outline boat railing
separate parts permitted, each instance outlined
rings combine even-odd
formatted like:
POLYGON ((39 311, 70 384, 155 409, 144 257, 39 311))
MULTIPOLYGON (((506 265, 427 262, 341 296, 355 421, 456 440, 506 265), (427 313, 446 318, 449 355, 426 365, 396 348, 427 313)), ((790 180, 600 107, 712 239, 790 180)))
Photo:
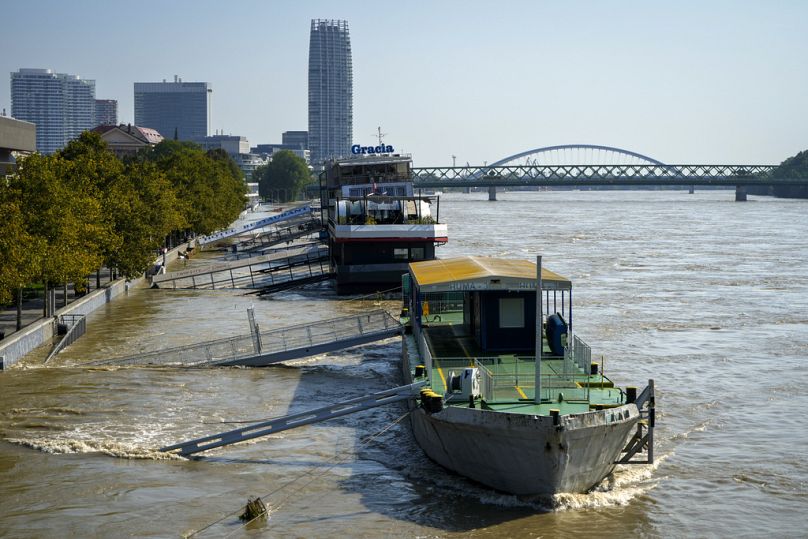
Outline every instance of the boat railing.
POLYGON ((434 380, 433 375, 433 360, 424 332, 420 330, 420 325, 414 325, 414 330, 416 333, 416 340, 419 353, 427 374, 430 380, 434 380))
MULTIPOLYGON (((474 364, 480 374, 480 389, 482 399, 488 403, 533 400, 535 393, 535 363, 532 358, 518 358, 514 361, 502 362, 497 358, 477 358, 474 364)), ((588 381, 589 377, 585 374, 559 373, 541 373, 541 402, 589 402, 590 392, 588 381)))
POLYGON ((585 374, 555 373, 541 374, 541 398, 542 402, 589 402, 590 398, 590 391, 589 376, 585 374))
POLYGON ((420 299, 422 309, 423 321, 431 324, 450 321, 458 322, 462 320, 461 316, 464 312, 463 293, 447 292, 442 293, 427 293, 422 295, 420 299))
POLYGON ((480 374, 480 391, 482 399, 487 402, 493 402, 495 390, 494 387, 494 380, 493 373, 485 366, 475 359, 475 366, 478 370, 480 374))
MULTIPOLYGON (((516 358, 512 361, 503 362, 498 356, 494 358, 475 358, 475 365, 480 373, 480 385, 481 397, 487 402, 513 401, 525 397, 524 389, 534 387, 534 377, 531 373, 532 369, 525 369, 526 362, 516 358)), ((535 365, 531 358, 530 365, 535 365)))
POLYGON ((585 373, 589 372, 591 361, 591 347, 576 335, 574 335, 570 344, 565 349, 565 361, 564 370, 569 373, 574 371, 573 365, 585 373))

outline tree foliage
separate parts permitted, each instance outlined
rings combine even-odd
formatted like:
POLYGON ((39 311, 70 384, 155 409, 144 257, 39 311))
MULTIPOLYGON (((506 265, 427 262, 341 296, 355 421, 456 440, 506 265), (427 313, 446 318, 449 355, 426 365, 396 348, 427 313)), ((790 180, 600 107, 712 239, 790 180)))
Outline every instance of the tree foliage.
POLYGON ((259 182, 259 195, 264 198, 277 200, 281 202, 287 202, 296 199, 301 190, 311 181, 311 175, 304 159, 287 150, 274 152, 270 163, 255 170, 253 180, 259 182))
POLYGON ((3 217, 0 221, 0 272, 0 304, 9 303, 12 299, 13 291, 23 287, 36 278, 40 265, 40 259, 45 251, 42 240, 30 234, 26 228, 24 216, 20 206, 19 195, 13 191, 11 187, 0 184, 0 213, 3 217))
POLYGON ((174 230, 186 228, 186 222, 180 210, 177 197, 165 175, 152 163, 131 162, 127 165, 124 180, 112 185, 109 192, 109 210, 115 214, 116 233, 120 236, 125 247, 113 253, 106 265, 119 269, 124 276, 132 278, 139 274, 153 262, 154 254, 163 244, 164 238, 174 230))
POLYGON ((169 234, 182 235, 190 231, 206 234, 231 223, 243 208, 246 189, 240 169, 226 153, 217 151, 206 153, 196 145, 170 140, 123 163, 112 154, 97 133, 85 132, 53 156, 34 154, 18 161, 18 171, 0 184, 0 302, 8 302, 14 291, 30 283, 83 283, 86 277, 103 265, 117 269, 126 277, 135 277, 147 268, 169 234))
POLYGON ((64 160, 60 155, 48 156, 34 154, 24 160, 17 175, 9 182, 20 194, 20 207, 25 219, 26 231, 43 241, 44 251, 39 259, 38 277, 41 281, 49 283, 61 283, 83 281, 84 277, 102 265, 104 250, 115 244, 111 221, 104 209, 102 198, 92 180, 84 175, 88 164, 64 160))
POLYGON ((226 160, 210 157, 196 145, 174 141, 162 141, 146 159, 152 161, 164 173, 176 191, 180 206, 190 228, 199 234, 208 234, 229 224, 237 218, 244 205, 245 184, 241 179, 239 170, 237 176, 230 167, 231 159, 226 160))
POLYGON ((772 177, 777 178, 788 178, 792 179, 799 178, 806 178, 806 185, 782 186, 774 186, 772 194, 775 196, 787 198, 808 198, 808 150, 805 150, 783 161, 772 173, 772 177))

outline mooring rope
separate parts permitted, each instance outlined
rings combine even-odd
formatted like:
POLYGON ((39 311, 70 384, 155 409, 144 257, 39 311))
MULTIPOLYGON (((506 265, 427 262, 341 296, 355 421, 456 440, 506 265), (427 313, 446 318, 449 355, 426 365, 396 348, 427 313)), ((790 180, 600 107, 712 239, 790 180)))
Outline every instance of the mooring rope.
MULTIPOLYGON (((325 462, 331 462, 330 465, 301 485, 297 492, 303 489, 329 472, 335 467, 348 461, 352 456, 344 457, 341 460, 338 455, 325 462)), ((366 446, 406 418, 410 413, 409 409, 408 411, 387 425, 382 429, 359 442, 358 447, 360 449, 366 446)), ((313 467, 275 489, 259 497, 264 500, 310 475, 316 469, 313 467)), ((243 509, 237 509, 208 524, 207 525, 184 536, 187 539, 194 537, 206 530, 222 522, 227 519, 237 515, 243 509)), ((281 509, 287 502, 291 496, 291 492, 281 499, 279 503, 268 509, 266 516, 281 509)), ((229 538, 235 533, 241 530, 242 527, 246 526, 265 515, 263 514, 243 522, 239 528, 224 536, 229 538)), ((296 498, 296 500, 300 500, 304 498, 296 498)), ((324 496, 324 493, 319 496, 324 496)))

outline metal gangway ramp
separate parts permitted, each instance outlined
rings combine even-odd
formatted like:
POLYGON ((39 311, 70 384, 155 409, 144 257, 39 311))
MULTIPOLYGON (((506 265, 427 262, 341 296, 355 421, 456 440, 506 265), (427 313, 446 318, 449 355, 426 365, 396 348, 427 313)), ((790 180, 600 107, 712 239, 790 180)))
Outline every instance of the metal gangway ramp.
POLYGON ((261 219, 228 229, 216 232, 210 235, 197 237, 196 242, 201 247, 225 239, 250 232, 250 231, 266 227, 280 222, 309 214, 312 212, 311 204, 307 204, 287 210, 279 214, 261 219))
POLYGON ((160 448, 160 451, 167 452, 179 450, 180 455, 187 456, 207 450, 277 433, 294 428, 324 421, 334 418, 417 397, 420 388, 428 382, 424 380, 411 384, 344 401, 328 406, 289 415, 254 424, 222 433, 212 435, 160 448))
POLYGON ((227 258, 234 259, 238 259, 247 257, 256 256, 256 252, 262 251, 286 242, 290 242, 320 232, 323 228, 320 218, 310 218, 304 220, 294 221, 283 227, 277 227, 273 230, 262 232, 252 237, 239 241, 222 250, 229 250, 232 254, 227 258))
POLYGON ((196 268, 155 275, 152 279, 152 285, 159 288, 188 289, 232 289, 241 288, 260 289, 283 284, 287 288, 319 280, 325 280, 331 277, 328 247, 324 245, 310 245, 279 252, 233 261, 216 263, 196 268))
POLYGON ((389 338, 401 334, 403 326, 385 310, 375 310, 364 314, 339 317, 308 324, 302 324, 261 332, 250 314, 251 334, 221 339, 84 364, 88 366, 105 365, 121 365, 201 367, 222 366, 247 366, 260 367, 283 361, 302 358, 352 347, 389 338))

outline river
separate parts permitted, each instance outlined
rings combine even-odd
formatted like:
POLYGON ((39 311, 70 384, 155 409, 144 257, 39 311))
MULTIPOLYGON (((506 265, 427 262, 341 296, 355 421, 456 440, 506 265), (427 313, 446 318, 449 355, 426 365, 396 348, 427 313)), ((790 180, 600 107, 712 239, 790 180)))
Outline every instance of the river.
MULTIPOLYGON (((413 440, 403 406, 379 409, 217 450, 196 461, 164 456, 155 447, 236 427, 235 422, 267 418, 398 385, 400 345, 396 339, 263 369, 76 368, 82 362, 249 332, 245 310, 252 302, 262 330, 375 308, 376 299, 338 298, 323 287, 261 299, 229 291, 134 290, 90 316, 87 334, 43 368, 37 356, 0 375, 0 537, 174 537, 199 531, 194 537, 466 537, 770 537, 807 536, 808 499, 808 291, 808 206, 806 201, 751 197, 748 203, 735 203, 733 191, 587 192, 500 192, 498 202, 488 202, 486 193, 442 195, 440 220, 449 224, 449 243, 438 250, 440 258, 468 254, 529 258, 542 253, 545 266, 572 279, 575 290, 575 328, 617 384, 642 386, 651 377, 657 382, 656 465, 621 468, 592 494, 560 495, 554 500, 532 500, 501 494, 450 474, 426 459, 413 440), (272 509, 270 520, 243 526, 234 515, 250 496, 262 496, 272 509)), ((396 301, 383 301, 383 306, 395 311, 396 301)))

